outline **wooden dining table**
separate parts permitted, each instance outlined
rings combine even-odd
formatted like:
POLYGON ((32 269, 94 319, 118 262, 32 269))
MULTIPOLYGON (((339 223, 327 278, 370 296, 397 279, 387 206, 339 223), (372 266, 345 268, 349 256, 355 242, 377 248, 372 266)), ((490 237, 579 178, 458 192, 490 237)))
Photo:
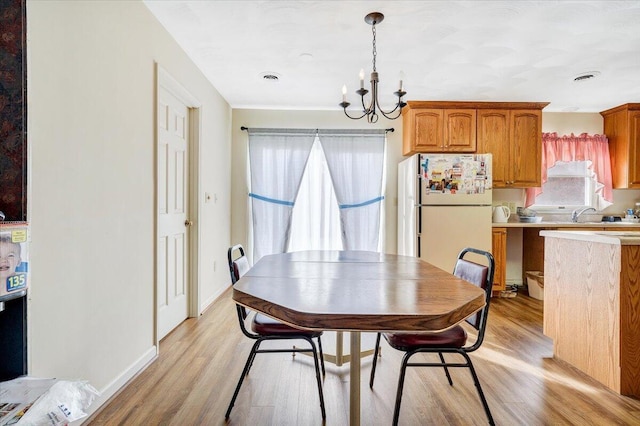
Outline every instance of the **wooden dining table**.
POLYGON ((349 425, 360 425, 360 357, 353 354, 360 354, 361 332, 421 331, 425 332, 445 330, 456 325, 485 306, 485 294, 483 290, 418 258, 364 251, 303 251, 264 256, 233 287, 233 300, 239 304, 295 327, 312 330, 346 331, 350 333, 350 386, 349 425))

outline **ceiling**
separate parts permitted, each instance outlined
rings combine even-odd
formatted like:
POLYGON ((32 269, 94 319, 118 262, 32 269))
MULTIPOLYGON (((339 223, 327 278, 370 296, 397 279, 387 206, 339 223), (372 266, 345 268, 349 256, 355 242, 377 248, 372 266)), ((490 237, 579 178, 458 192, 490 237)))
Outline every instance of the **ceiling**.
POLYGON ((144 0, 145 4, 194 61, 204 74, 233 108, 320 110, 340 109, 342 85, 347 85, 349 102, 356 104, 360 69, 365 68, 367 87, 372 65, 372 27, 363 20, 366 14, 377 10, 386 16, 376 27, 377 70, 380 75, 380 100, 384 109, 394 104, 400 73, 404 74, 405 100, 511 101, 550 102, 544 111, 597 112, 628 102, 640 102, 640 1, 290 1, 144 0), (585 73, 596 74, 595 78, 579 81, 573 79, 585 73), (264 74, 277 75, 278 81, 263 78, 264 74))

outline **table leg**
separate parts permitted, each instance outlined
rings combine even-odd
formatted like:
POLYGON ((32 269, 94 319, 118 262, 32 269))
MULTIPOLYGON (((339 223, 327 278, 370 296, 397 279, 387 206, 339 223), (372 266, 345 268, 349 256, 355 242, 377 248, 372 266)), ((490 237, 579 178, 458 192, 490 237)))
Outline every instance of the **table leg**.
POLYGON ((335 362, 336 366, 342 366, 343 364, 343 333, 342 331, 338 331, 337 333, 336 331, 336 347, 335 362))
POLYGON ((361 344, 360 345, 361 335, 359 331, 350 331, 350 353, 351 357, 350 362, 350 396, 349 413, 350 417, 349 426, 360 426, 360 376, 361 360, 360 356, 361 344))

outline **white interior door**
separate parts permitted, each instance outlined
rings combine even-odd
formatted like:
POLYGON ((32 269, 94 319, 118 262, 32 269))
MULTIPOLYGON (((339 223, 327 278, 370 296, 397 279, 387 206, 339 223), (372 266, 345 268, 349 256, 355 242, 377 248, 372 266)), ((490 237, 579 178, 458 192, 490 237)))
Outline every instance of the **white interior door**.
POLYGON ((160 85, 158 95, 157 198, 158 204, 157 239, 157 301, 158 339, 162 338, 188 317, 189 244, 189 178, 188 133, 189 129, 187 105, 160 85))

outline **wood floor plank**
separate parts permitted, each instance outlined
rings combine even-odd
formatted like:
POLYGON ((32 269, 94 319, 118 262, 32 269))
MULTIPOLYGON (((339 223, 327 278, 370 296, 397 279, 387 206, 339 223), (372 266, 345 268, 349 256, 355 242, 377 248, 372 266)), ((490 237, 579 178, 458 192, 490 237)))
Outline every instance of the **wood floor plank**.
MULTIPOLYGON (((252 342, 241 334, 229 291, 199 318, 187 320, 161 342, 159 357, 85 424, 93 425, 322 425, 315 375, 312 359, 301 355, 292 358, 290 354, 259 354, 237 400, 229 422, 225 423, 224 414, 251 346, 252 342)), ((640 425, 640 401, 616 394, 574 368, 553 358, 552 341, 542 334, 542 302, 520 294, 516 298, 494 299, 490 309, 488 328, 483 347, 471 355, 496 423, 502 425, 640 425)), ((454 386, 450 387, 441 369, 414 368, 408 370, 400 416, 400 425, 485 425, 486 418, 469 373, 462 369, 452 371, 454 386)), ((361 420, 362 425, 391 425, 400 363, 402 354, 389 347, 383 340, 382 356, 379 360, 373 391, 368 385, 372 357, 362 359, 361 420)), ((326 425, 348 425, 349 365, 337 366, 327 363, 323 385, 327 415, 326 425)))

